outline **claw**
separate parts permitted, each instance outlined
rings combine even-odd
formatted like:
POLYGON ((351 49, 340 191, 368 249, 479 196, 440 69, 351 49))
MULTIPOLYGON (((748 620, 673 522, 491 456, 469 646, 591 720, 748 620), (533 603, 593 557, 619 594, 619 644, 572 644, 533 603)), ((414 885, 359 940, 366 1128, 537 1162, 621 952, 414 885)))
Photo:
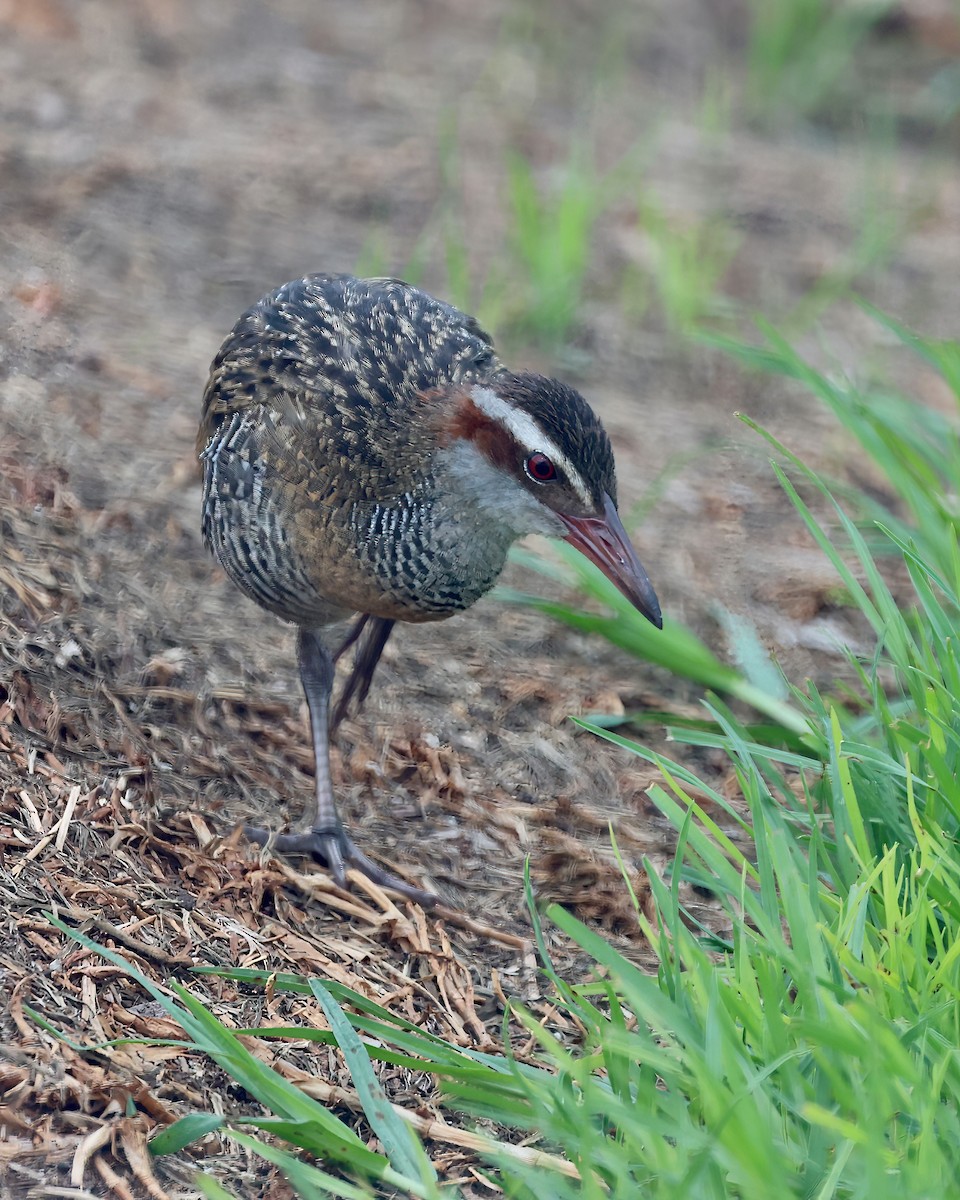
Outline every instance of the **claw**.
POLYGON ((277 853, 302 855, 321 861, 328 869, 340 887, 346 886, 346 867, 351 866, 380 887, 389 889, 424 907, 431 907, 437 903, 439 897, 434 893, 417 888, 380 867, 357 847, 344 829, 322 830, 312 829, 298 833, 275 834, 270 830, 261 827, 245 826, 245 835, 255 843, 264 847, 268 842, 277 853))
POLYGON ((326 864, 334 879, 340 887, 345 887, 346 883, 345 857, 341 843, 346 836, 342 829, 330 830, 314 829, 305 835, 289 834, 285 836, 288 843, 293 842, 287 847, 295 853, 298 843, 308 840, 312 857, 320 857, 326 864))

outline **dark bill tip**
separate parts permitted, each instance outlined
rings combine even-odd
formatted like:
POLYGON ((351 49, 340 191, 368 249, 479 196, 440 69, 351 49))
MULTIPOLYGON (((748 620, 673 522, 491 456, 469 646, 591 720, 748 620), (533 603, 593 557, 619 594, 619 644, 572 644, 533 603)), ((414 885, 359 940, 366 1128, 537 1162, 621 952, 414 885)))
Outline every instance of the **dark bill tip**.
POLYGON ((645 569, 640 562, 619 517, 615 505, 609 496, 605 496, 604 517, 573 517, 558 513, 567 530, 564 540, 571 544, 602 570, 607 577, 635 607, 646 618, 658 629, 662 628, 662 616, 659 602, 645 569))

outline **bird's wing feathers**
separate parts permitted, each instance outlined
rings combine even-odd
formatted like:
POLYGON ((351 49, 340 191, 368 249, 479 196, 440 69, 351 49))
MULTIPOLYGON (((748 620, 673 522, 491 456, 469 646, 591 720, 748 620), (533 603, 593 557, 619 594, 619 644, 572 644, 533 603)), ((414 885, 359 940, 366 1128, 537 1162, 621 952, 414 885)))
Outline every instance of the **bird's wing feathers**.
POLYGON ((292 483, 308 472, 322 487, 322 477, 351 477, 358 462, 372 500, 402 474, 396 456, 409 432, 410 415, 426 396, 436 396, 459 384, 486 379, 501 369, 490 338, 472 317, 398 280, 315 274, 287 284, 254 305, 239 320, 214 360, 204 397, 198 448, 202 453, 238 412, 250 411, 260 449, 292 483))

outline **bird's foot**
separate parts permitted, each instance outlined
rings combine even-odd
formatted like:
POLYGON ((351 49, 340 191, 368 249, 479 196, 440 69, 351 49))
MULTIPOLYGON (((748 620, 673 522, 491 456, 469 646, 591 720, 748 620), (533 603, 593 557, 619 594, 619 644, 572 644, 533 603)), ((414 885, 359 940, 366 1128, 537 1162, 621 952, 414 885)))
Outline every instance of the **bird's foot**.
POLYGON ((272 831, 261 827, 245 826, 245 835, 261 847, 268 844, 279 853, 301 855, 320 861, 329 869, 339 886, 346 886, 346 867, 353 867, 378 886, 390 889, 425 907, 432 907, 439 900, 436 894, 415 887, 380 867, 358 848, 343 828, 305 830, 301 832, 276 834, 272 831))

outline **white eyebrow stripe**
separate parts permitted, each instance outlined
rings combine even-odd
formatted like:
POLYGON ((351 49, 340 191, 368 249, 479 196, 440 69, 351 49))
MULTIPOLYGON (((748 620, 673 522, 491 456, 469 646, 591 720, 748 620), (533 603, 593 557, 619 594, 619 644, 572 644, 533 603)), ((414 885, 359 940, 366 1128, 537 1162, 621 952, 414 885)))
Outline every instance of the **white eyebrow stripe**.
POLYGON ((546 435, 534 419, 523 410, 507 402, 489 387, 474 384, 469 393, 479 410, 505 427, 520 445, 525 447, 530 454, 538 452, 546 454, 566 476, 585 506, 592 508, 595 503, 581 475, 554 441, 546 435))

